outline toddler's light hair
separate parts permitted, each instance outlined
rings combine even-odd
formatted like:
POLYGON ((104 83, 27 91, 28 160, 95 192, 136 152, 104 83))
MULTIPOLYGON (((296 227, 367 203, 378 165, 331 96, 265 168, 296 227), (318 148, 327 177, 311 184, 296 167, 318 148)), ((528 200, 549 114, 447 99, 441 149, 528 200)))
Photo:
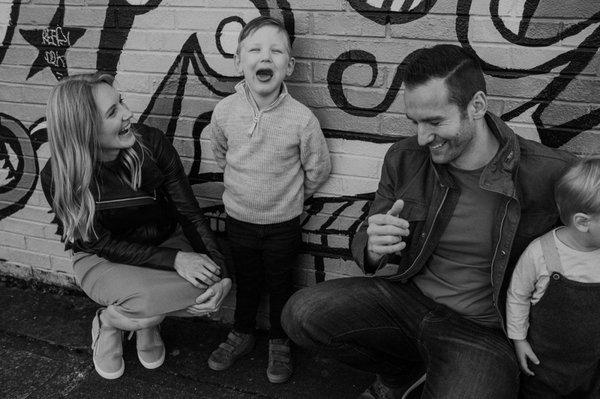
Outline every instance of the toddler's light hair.
POLYGON ((565 170, 565 171, 556 183, 554 192, 555 196, 555 200, 558 207, 561 220, 565 225, 569 225, 573 215, 580 212, 593 216, 600 215, 600 156, 594 156, 581 159, 565 170))
POLYGON ((239 56, 240 53, 242 42, 249 36, 256 31, 262 27, 267 26, 273 26, 283 33, 287 40, 287 45, 288 55, 291 56, 291 40, 290 35, 282 21, 276 18, 268 16, 260 16, 255 18, 246 24, 240 32, 238 39, 238 43, 236 52, 239 56))

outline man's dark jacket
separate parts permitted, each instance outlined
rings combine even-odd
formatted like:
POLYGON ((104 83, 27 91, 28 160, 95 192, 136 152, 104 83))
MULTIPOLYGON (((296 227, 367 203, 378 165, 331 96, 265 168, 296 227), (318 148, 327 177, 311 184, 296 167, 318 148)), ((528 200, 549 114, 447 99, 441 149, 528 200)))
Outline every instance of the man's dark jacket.
MULTIPOLYGON (((517 135, 499 118, 489 113, 485 115, 487 124, 500 142, 500 148, 495 156, 483 170, 479 183, 480 188, 497 193, 503 197, 493 223, 493 253, 491 259, 491 278, 494 305, 504 326, 506 291, 516 261, 528 244, 535 238, 550 230, 559 220, 558 211, 554 201, 553 188, 555 182, 563 169, 575 159, 565 151, 550 148, 517 135)), ((376 266, 378 270, 386 266, 388 279, 403 282, 420 273, 434 251, 455 209, 460 193, 444 165, 432 163, 428 147, 419 147, 416 137, 410 137, 392 145, 385 156, 379 185, 368 215, 385 214, 397 199, 403 199, 405 204, 399 216, 410 223, 410 235, 404 238, 408 245, 400 255, 384 256, 376 266)), ((367 221, 359 229, 352 241, 352 252, 357 263, 365 270, 365 254, 367 242, 367 221)))

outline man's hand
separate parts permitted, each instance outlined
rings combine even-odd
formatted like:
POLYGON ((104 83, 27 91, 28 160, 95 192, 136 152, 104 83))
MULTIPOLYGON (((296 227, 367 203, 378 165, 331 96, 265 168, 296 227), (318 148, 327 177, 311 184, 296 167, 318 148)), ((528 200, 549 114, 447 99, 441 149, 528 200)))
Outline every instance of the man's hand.
POLYGON ((174 268, 181 277, 185 279, 198 288, 204 289, 222 280, 219 276, 221 272, 220 267, 206 255, 198 253, 179 251, 175 259, 174 268))
POLYGON ((367 247, 369 258, 369 262, 375 263, 383 256, 387 254, 399 253, 405 248, 406 244, 401 237, 409 235, 409 223, 404 219, 398 217, 405 204, 402 200, 397 200, 386 214, 377 214, 369 217, 368 222, 367 234, 368 236, 367 247))
POLYGON ((529 368, 527 361, 529 358, 534 364, 539 365, 540 363, 539 359, 538 359, 527 340, 513 340, 518 361, 521 368, 527 375, 533 376, 534 374, 529 368))
POLYGON ((224 299, 230 291, 232 284, 231 279, 225 278, 209 287, 209 288, 196 299, 196 305, 191 306, 186 309, 188 313, 197 316, 201 316, 216 312, 220 307, 224 299))

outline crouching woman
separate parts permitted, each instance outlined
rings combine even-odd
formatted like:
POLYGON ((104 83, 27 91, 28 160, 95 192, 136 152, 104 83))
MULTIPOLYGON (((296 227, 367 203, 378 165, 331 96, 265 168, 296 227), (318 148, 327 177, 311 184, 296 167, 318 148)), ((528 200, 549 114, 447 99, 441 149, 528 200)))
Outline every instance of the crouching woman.
POLYGON ((231 287, 231 281, 225 274, 224 260, 206 218, 202 213, 189 184, 177 152, 160 131, 144 125, 132 123, 132 114, 113 86, 113 76, 104 74, 86 74, 66 78, 59 82, 51 92, 46 112, 51 158, 41 173, 42 187, 53 210, 67 249, 73 251, 73 269, 77 282, 89 297, 102 306, 96 313, 92 323, 93 360, 96 371, 106 379, 120 378, 124 371, 122 340, 124 331, 135 331, 138 357, 143 366, 150 369, 158 367, 164 362, 165 348, 159 333, 159 325, 166 315, 198 316, 217 311, 231 287))

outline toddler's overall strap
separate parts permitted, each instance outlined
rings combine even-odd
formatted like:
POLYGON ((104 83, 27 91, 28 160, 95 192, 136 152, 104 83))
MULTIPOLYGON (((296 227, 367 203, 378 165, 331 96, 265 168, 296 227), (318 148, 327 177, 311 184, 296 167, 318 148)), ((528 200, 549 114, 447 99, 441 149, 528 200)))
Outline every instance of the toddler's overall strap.
POLYGON ((541 236, 541 242, 542 252, 546 262, 546 267, 548 271, 549 275, 551 275, 556 272, 562 275, 563 273, 563 269, 562 265, 556 244, 555 237, 555 231, 553 230, 541 236))

